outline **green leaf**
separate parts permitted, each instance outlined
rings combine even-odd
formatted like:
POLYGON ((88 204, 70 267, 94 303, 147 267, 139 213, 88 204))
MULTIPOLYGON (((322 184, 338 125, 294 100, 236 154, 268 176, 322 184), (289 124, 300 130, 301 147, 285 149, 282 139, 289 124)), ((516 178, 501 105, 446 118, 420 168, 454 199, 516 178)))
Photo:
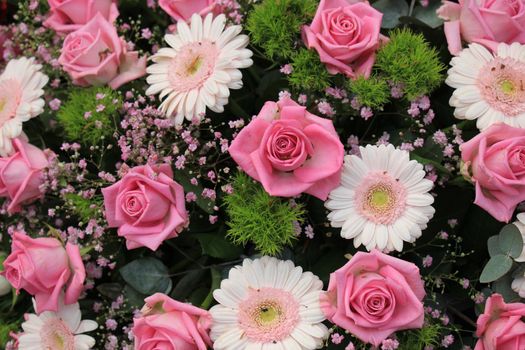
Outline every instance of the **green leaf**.
POLYGON ((419 6, 414 9, 413 16, 430 27, 433 28, 437 28, 443 24, 443 20, 437 16, 436 11, 441 5, 441 1, 433 1, 427 7, 419 6))
POLYGON ((215 258, 228 259, 234 259, 238 257, 243 251, 243 247, 234 244, 227 240, 225 236, 219 232, 217 233, 201 233, 193 234, 200 242, 203 253, 210 256, 215 258))
POLYGON ((520 300, 520 298, 518 294, 512 290, 511 286, 512 282, 512 276, 509 274, 496 281, 492 284, 493 291, 502 295, 506 303, 516 302, 520 300))
POLYGON ((409 8, 407 2, 404 0, 380 0, 373 3, 372 6, 379 11, 383 13, 382 28, 386 28, 388 29, 396 27, 399 23, 399 17, 407 15, 409 8))
POLYGON ((159 292, 168 294, 172 287, 172 282, 169 276, 168 268, 158 259, 147 257, 130 262, 119 270, 120 274, 127 283, 138 292, 142 294, 149 295, 159 292))
POLYGON ((516 225, 512 224, 508 224, 503 227, 498 237, 498 241, 499 247, 503 254, 509 255, 513 258, 519 257, 523 249, 523 241, 522 236, 519 230, 516 225))
POLYGON ((112 299, 116 299, 122 292, 122 286, 118 283, 102 283, 96 287, 97 291, 102 295, 112 299))
POLYGON ((481 274, 480 279, 480 283, 487 283, 495 281, 503 276, 511 269, 513 261, 509 256, 499 254, 492 257, 484 268, 481 274))
POLYGON ((124 288, 123 293, 129 304, 133 307, 140 309, 145 303, 144 299, 148 296, 140 293, 129 285, 126 285, 124 288))
POLYGON ((492 257, 499 254, 504 254, 500 248, 499 243, 499 236, 495 235, 496 236, 492 236, 488 239, 487 243, 489 254, 492 257))

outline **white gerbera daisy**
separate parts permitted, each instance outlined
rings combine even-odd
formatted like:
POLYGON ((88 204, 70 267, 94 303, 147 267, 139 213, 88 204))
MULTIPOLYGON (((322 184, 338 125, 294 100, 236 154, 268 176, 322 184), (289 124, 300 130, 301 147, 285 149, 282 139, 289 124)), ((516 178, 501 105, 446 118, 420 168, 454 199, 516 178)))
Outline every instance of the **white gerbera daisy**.
POLYGON ((450 105, 456 108, 454 114, 456 118, 473 120, 477 118, 477 126, 481 131, 495 123, 505 123, 511 126, 525 128, 525 46, 518 43, 509 44, 501 43, 497 46, 497 51, 494 55, 481 45, 474 43, 452 59, 446 83, 456 89, 450 100, 450 105))
POLYGON ((43 88, 47 83, 49 79, 46 75, 40 72, 42 65, 34 63, 34 58, 27 58, 23 57, 9 61, 4 71, 0 76, 0 156, 6 156, 13 152, 11 139, 18 137, 22 132, 22 123, 42 113, 44 109, 45 102, 42 96, 44 93, 43 88))
POLYGON ((82 334, 83 333, 95 330, 98 326, 96 322, 91 320, 81 320, 81 313, 78 302, 67 306, 60 299, 58 312, 44 311, 40 315, 32 314, 26 314, 26 321, 22 324, 23 332, 19 337, 19 350, 39 350, 43 349, 64 350, 87 350, 92 348, 95 344, 95 338, 82 334))
POLYGON ((214 291, 213 295, 219 303, 210 310, 213 320, 210 337, 214 342, 214 350, 273 350, 284 349, 288 350, 315 349, 321 348, 329 331, 323 323, 325 317, 321 309, 319 300, 323 285, 319 278, 310 272, 303 272, 302 267, 295 267, 291 261, 284 261, 266 256, 255 260, 245 259, 242 266, 237 266, 230 270, 228 279, 222 281, 220 289, 214 291))
POLYGON ((166 115, 174 117, 176 124, 181 124, 184 119, 202 118, 205 113, 207 107, 215 112, 222 113, 230 95, 229 89, 240 89, 242 85, 242 74, 238 68, 246 68, 254 64, 251 59, 252 53, 247 47, 249 40, 248 36, 239 34, 242 30, 242 26, 234 25, 225 29, 226 17, 222 14, 213 19, 213 14, 208 14, 204 20, 199 15, 193 14, 190 26, 184 21, 177 21, 177 34, 166 34, 165 39, 170 47, 161 49, 151 58, 155 63, 147 68, 148 77, 147 81, 150 85, 145 94, 150 95, 160 93, 160 99, 165 99, 159 107, 166 115))
POLYGON ((431 205, 435 199, 428 192, 433 188, 433 182, 424 178, 426 174, 421 164, 414 160, 409 160, 409 152, 393 148, 393 145, 368 146, 360 148, 361 157, 353 155, 346 156, 340 186, 331 192, 325 206, 331 210, 328 217, 333 227, 342 227, 341 236, 348 239, 354 239, 354 244, 356 248, 362 244, 370 251, 375 248, 388 251, 396 250, 401 252, 403 248, 403 241, 413 242, 418 238, 435 211, 431 205))

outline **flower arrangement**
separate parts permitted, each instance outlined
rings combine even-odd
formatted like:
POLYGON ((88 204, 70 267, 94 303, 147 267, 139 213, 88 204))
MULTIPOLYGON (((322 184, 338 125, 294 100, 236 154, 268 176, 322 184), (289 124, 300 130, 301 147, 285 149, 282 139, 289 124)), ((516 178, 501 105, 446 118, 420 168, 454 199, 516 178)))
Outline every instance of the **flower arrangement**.
POLYGON ((523 350, 525 344, 525 1, 345 0, 0 0, 0 348, 8 350, 397 350, 523 350))

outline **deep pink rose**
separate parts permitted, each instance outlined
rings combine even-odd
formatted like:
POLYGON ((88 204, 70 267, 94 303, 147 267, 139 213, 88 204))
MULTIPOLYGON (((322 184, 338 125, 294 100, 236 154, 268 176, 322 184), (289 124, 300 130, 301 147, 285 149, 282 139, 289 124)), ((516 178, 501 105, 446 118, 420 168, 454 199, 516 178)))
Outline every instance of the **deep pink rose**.
POLYGON ((373 8, 366 2, 359 2, 359 0, 321 0, 315 16, 310 26, 303 26, 303 40, 308 48, 313 48, 318 52, 320 59, 327 67, 329 73, 334 74, 341 73, 350 78, 361 76, 369 77, 373 65, 375 61, 375 55, 381 41, 380 31, 382 19, 382 13, 373 8))
POLYGON ((525 129, 512 127, 505 124, 495 124, 467 142, 461 145, 462 159, 476 188, 475 203, 484 209, 499 221, 509 222, 516 207, 519 203, 525 200, 525 129))
POLYGON ((483 45, 495 52, 498 44, 502 42, 510 44, 514 42, 525 44, 525 4, 523 0, 459 0, 459 4, 449 1, 443 1, 443 5, 437 11, 438 16, 446 21, 444 27, 450 53, 456 56, 462 49, 462 40, 468 43, 475 42, 483 45))
POLYGON ((99 14, 113 24, 119 14, 115 0, 48 0, 50 8, 50 15, 43 24, 57 32, 68 33, 78 29, 90 21, 94 17, 99 14))
POLYGON ((37 313, 45 311, 57 311, 60 294, 65 290, 64 303, 68 305, 77 302, 80 294, 83 290, 83 285, 85 278, 85 270, 78 246, 67 243, 65 249, 60 241, 55 238, 45 237, 34 239, 22 233, 14 232, 12 239, 11 253, 3 263, 4 270, 1 274, 18 290, 23 289, 35 297, 37 313))
POLYGON ((500 294, 494 294, 487 299, 484 313, 478 317, 476 334, 480 338, 477 343, 474 350, 520 350, 525 349, 525 324, 522 320, 525 316, 525 304, 521 303, 514 303, 506 304, 500 294))
POLYGON ((29 203, 42 197, 42 193, 40 187, 43 183, 43 171, 48 165, 46 153, 38 148, 30 144, 26 141, 20 138, 15 138, 13 142, 14 153, 10 156, 0 158, 0 197, 5 197, 10 199, 10 203, 8 207, 8 212, 12 214, 20 211, 22 204, 29 203))
POLYGON ((173 173, 169 165, 164 164, 154 168, 148 165, 133 168, 118 182, 102 190, 103 194, 107 220, 110 227, 118 227, 118 235, 126 238, 127 249, 132 249, 144 246, 155 251, 164 240, 176 237, 186 223, 188 218, 185 206, 185 196, 182 186, 173 180, 173 173))
POLYGON ((194 306, 176 301, 161 293, 157 293, 145 299, 146 304, 142 310, 142 316, 134 319, 134 325, 132 331, 135 337, 135 350, 151 350, 155 349, 170 350, 205 350, 212 344, 208 334, 211 323, 211 316, 207 311, 194 306))
POLYGON ((266 191, 271 195, 288 197, 298 195, 304 192, 325 200, 331 190, 338 186, 344 154, 344 149, 334 128, 332 121, 318 117, 308 112, 305 107, 301 106, 289 98, 285 98, 278 102, 266 102, 259 114, 241 131, 231 144, 229 151, 232 157, 245 172, 256 180, 261 182, 266 191))
POLYGON ((378 346, 385 339, 395 331, 419 328, 423 327, 424 317, 424 312, 422 300, 425 295, 424 284, 421 278, 418 267, 412 263, 373 250, 369 253, 361 252, 356 253, 345 266, 331 274, 327 292, 322 296, 321 303, 327 319, 348 331, 363 341, 378 346))
POLYGON ((107 85, 115 89, 128 82, 144 76, 146 72, 146 57, 139 58, 137 51, 128 52, 124 41, 118 35, 114 25, 107 21, 101 14, 97 15, 82 27, 66 36, 63 45, 62 51, 58 61, 73 80, 74 84, 82 86, 97 85, 107 85))
POLYGON ((217 4, 217 0, 159 0, 159 6, 166 12, 175 20, 182 20, 186 21, 190 19, 193 14, 196 13, 203 17, 209 13, 212 12, 216 14, 220 13, 220 8, 217 4))

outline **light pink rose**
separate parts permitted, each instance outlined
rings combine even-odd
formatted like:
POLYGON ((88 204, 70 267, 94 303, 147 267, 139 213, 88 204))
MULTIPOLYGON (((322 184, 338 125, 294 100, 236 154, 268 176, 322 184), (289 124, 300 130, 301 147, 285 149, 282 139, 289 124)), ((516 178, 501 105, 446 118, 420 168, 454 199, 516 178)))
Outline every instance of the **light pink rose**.
POLYGON ((500 294, 494 294, 487 299, 484 313, 478 317, 476 334, 480 338, 477 343, 474 350, 520 350, 525 349, 525 324, 522 320, 525 316, 525 304, 521 303, 514 303, 506 304, 500 294))
POLYGON ((378 346, 385 339, 395 331, 419 328, 423 327, 424 317, 424 312, 422 300, 425 296, 424 285, 417 266, 411 263, 374 250, 370 253, 360 252, 356 253, 345 266, 331 274, 327 292, 321 298, 321 305, 328 320, 348 331, 363 341, 378 346))
POLYGON ((266 102, 259 114, 246 127, 242 129, 229 148, 230 155, 246 173, 261 183, 265 189, 270 195, 288 197, 298 195, 304 192, 325 200, 331 190, 338 186, 344 154, 344 149, 334 128, 332 121, 318 117, 308 112, 305 107, 301 106, 289 98, 285 98, 278 102, 266 102))
POLYGON ((60 241, 55 238, 44 237, 34 239, 22 233, 14 232, 12 239, 11 253, 3 263, 4 270, 1 274, 18 290, 23 289, 35 297, 37 313, 45 311, 57 311, 60 294, 65 290, 64 303, 68 305, 77 302, 80 294, 83 290, 83 285, 85 278, 85 270, 78 246, 67 243, 65 249, 60 241))
POLYGON ((20 211, 23 204, 29 203, 44 196, 39 187, 43 184, 43 171, 48 165, 46 153, 38 148, 30 144, 26 141, 20 138, 17 138, 13 140, 14 152, 10 157, 0 157, 0 197, 5 197, 10 199, 10 203, 8 207, 8 212, 12 214, 20 211))
POLYGON ((220 13, 220 6, 218 6, 216 0, 159 0, 159 6, 166 12, 175 20, 182 20, 186 21, 190 19, 193 14, 196 13, 203 17, 209 13, 212 12, 216 14, 220 13))
POLYGON ((173 172, 169 165, 164 164, 154 168, 148 165, 133 168, 118 182, 102 190, 107 219, 109 227, 118 227, 118 235, 126 238, 127 249, 132 249, 144 246, 155 251, 164 240, 176 237, 189 219, 185 207, 185 196, 182 186, 173 180, 173 172))
POLYGON ((58 61, 73 80, 74 84, 82 86, 97 85, 107 85, 115 89, 128 82, 144 76, 146 72, 146 57, 139 58, 137 51, 128 52, 124 41, 118 35, 115 27, 100 14, 98 14, 82 27, 66 36, 63 45, 62 51, 58 61))
POLYGON ((460 146, 463 161, 476 188, 475 204, 484 209, 499 221, 509 222, 516 207, 519 203, 525 200, 525 129, 512 127, 505 124, 495 124, 460 146))
POLYGON ((90 21, 95 15, 99 14, 112 23, 115 21, 119 14, 115 0, 48 0, 50 8, 50 15, 44 23, 45 26, 51 28, 57 32, 64 33, 68 33, 78 29, 90 21))
POLYGON ((176 301, 161 293, 157 293, 145 299, 146 304, 143 308, 141 317, 135 318, 132 331, 135 337, 135 350, 150 350, 154 349, 171 350, 205 350, 212 344, 208 334, 211 323, 211 316, 207 311, 194 306, 176 301))
POLYGON ((437 11, 438 16, 446 21, 444 27, 450 53, 456 56, 462 49, 462 40, 468 43, 475 42, 481 44, 494 51, 499 43, 504 42, 510 44, 514 42, 525 44, 525 4, 523 0, 459 0, 459 4, 449 1, 443 1, 443 4, 437 11))
POLYGON ((343 73, 350 78, 355 78, 359 76, 369 77, 373 65, 375 61, 375 55, 381 41, 380 31, 382 19, 382 13, 373 8, 366 2, 359 2, 359 0, 321 0, 312 24, 303 27, 303 40, 308 47, 315 49, 331 74, 343 73))

